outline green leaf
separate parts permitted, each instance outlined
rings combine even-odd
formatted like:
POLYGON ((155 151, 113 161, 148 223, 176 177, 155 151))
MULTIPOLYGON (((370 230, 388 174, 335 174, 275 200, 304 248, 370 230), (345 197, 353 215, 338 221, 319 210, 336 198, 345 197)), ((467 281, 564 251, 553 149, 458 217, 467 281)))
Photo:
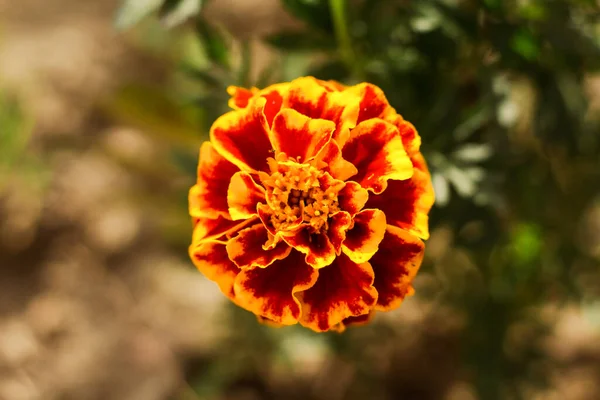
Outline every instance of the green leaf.
POLYGON ((307 23, 311 26, 329 33, 333 33, 333 25, 329 5, 327 0, 282 0, 283 5, 291 14, 307 23))
POLYGON ((202 42, 205 51, 209 59, 216 64, 228 69, 230 65, 228 46, 222 34, 216 29, 204 21, 199 19, 196 25, 196 30, 202 42))
POLYGON ((216 76, 208 70, 200 69, 190 65, 185 64, 180 68, 184 73, 191 78, 199 81, 203 83, 203 84, 212 88, 224 88, 226 85, 216 76))
POLYGON ((163 2, 163 0, 125 0, 122 6, 118 9, 114 23, 117 29, 122 30, 127 29, 136 24, 152 13, 158 10, 163 2))
POLYGON ((308 32, 282 32, 269 36, 266 40, 268 44, 279 49, 287 51, 321 50, 333 50, 337 47, 334 38, 320 35, 312 34, 308 32))
POLYGON ((540 46, 537 39, 536 39, 531 32, 524 30, 520 30, 515 33, 512 39, 511 44, 512 49, 517 53, 527 60, 531 61, 536 59, 539 55, 540 51, 540 46))
POLYGON ((167 0, 160 9, 159 14, 163 23, 169 28, 176 26, 184 22, 189 18, 199 13, 203 4, 203 0, 167 0))

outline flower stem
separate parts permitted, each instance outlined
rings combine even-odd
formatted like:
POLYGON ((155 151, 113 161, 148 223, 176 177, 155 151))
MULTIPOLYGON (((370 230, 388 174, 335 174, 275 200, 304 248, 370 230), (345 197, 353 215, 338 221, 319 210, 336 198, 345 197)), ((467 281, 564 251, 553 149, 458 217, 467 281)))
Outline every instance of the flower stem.
POLYGON ((346 0, 329 0, 330 11, 331 11, 336 37, 340 51, 343 60, 351 71, 356 72, 357 68, 357 64, 355 61, 355 55, 352 46, 350 35, 348 30, 348 26, 346 12, 346 0))

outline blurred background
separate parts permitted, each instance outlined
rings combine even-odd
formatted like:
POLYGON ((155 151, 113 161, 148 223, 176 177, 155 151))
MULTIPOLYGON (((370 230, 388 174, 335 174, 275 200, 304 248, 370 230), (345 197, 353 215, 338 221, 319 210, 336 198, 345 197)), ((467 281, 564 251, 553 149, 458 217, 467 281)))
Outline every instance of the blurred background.
POLYGON ((0 400, 64 400, 442 399, 446 400, 501 399, 600 400, 600 73, 600 2, 594 0, 311 0, 0 0, 0 400), (416 281, 416 294, 393 312, 377 314, 372 324, 337 334, 317 334, 298 327, 274 329, 258 324, 254 316, 231 305, 213 284, 196 271, 186 255, 192 229, 187 213, 187 190, 194 182, 198 150, 213 120, 227 109, 226 85, 263 86, 305 75, 351 83, 366 81, 381 86, 393 106, 419 129, 437 193, 425 261, 416 281))

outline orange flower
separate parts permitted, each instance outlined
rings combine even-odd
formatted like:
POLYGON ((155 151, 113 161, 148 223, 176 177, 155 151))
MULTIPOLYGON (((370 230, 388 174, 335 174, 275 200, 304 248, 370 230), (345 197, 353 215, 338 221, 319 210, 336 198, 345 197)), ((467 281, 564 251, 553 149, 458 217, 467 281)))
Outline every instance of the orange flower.
POLYGON ((210 141, 201 146, 197 183, 190 189, 189 202, 194 228, 190 255, 196 267, 236 304, 256 314, 261 322, 279 325, 300 324, 316 331, 343 330, 346 325, 367 323, 376 310, 386 311, 398 307, 404 297, 413 293, 411 284, 421 264, 424 248, 423 240, 428 238, 428 214, 434 198, 427 165, 419 151, 420 139, 414 127, 397 114, 378 87, 365 83, 350 87, 307 77, 261 89, 229 88, 231 111, 216 120, 210 131, 210 141))

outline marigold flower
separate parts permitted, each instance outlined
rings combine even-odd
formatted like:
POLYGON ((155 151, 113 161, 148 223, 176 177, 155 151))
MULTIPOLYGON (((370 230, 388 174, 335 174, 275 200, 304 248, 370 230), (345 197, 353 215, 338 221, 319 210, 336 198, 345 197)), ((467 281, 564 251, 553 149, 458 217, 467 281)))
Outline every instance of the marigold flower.
POLYGON ((190 255, 197 268, 237 305, 256 314, 261 322, 278 325, 300 324, 316 331, 343 330, 347 325, 367 323, 375 311, 387 311, 399 306, 404 297, 413 293, 411 284, 423 259, 424 240, 428 238, 428 213, 434 200, 429 171, 420 151, 420 138, 413 126, 396 113, 378 87, 365 83, 349 87, 334 82, 305 77, 261 89, 229 87, 231 111, 215 120, 210 132, 210 140, 201 146, 197 182, 189 192, 189 207, 194 226, 190 255))

